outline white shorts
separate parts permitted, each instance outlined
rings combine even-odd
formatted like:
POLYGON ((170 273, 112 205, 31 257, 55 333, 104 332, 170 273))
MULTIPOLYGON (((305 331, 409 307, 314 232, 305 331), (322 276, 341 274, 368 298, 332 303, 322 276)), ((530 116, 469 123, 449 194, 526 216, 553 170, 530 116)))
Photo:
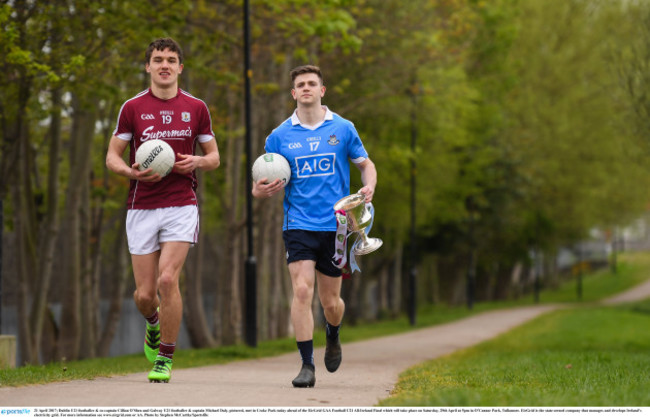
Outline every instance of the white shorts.
POLYGON ((193 205, 153 209, 131 209, 127 211, 126 226, 127 237, 130 253, 134 255, 144 255, 159 251, 161 242, 188 242, 193 245, 197 241, 199 229, 199 222, 198 207, 193 205))

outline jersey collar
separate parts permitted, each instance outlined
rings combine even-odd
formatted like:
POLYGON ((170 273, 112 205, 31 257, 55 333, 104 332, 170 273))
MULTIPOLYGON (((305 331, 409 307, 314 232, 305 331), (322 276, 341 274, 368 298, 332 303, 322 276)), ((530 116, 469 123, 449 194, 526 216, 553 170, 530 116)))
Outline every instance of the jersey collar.
POLYGON ((297 108, 291 116, 291 122, 293 126, 298 125, 310 130, 314 130, 321 126, 325 121, 329 120, 333 120, 333 114, 327 106, 322 106, 326 112, 323 120, 315 125, 308 125, 301 123, 297 115, 297 108))

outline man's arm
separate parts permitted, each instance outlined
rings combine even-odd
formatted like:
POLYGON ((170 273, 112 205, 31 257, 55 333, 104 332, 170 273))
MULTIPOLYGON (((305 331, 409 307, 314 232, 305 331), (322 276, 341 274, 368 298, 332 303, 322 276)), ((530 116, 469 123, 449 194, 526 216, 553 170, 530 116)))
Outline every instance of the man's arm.
POLYGON ((151 168, 141 171, 138 169, 139 163, 134 163, 130 168, 123 159, 123 155, 129 143, 129 142, 122 140, 115 136, 110 139, 106 157, 106 164, 107 168, 116 173, 132 180, 157 182, 163 178, 158 174, 153 172, 151 168))
POLYGON ((361 173, 361 179, 363 186, 358 192, 365 194, 365 202, 369 203, 372 201, 377 182, 377 173, 375 165, 368 157, 365 160, 357 164, 355 164, 361 173))
POLYGON ((203 156, 178 154, 176 155, 180 158, 174 165, 174 171, 178 173, 185 174, 192 172, 196 169, 200 169, 204 171, 213 170, 220 166, 220 156, 216 140, 213 139, 207 142, 200 142, 199 144, 203 152, 203 156))

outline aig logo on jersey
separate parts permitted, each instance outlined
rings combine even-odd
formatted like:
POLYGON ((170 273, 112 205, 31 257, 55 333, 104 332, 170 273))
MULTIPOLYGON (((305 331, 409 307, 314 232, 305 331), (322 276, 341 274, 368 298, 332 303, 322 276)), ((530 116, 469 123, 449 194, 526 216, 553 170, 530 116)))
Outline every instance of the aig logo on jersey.
POLYGON ((326 176, 334 174, 335 160, 335 156, 334 152, 329 154, 324 154, 304 156, 295 158, 298 170, 297 178, 303 178, 319 176, 326 176))
POLYGON ((182 112, 182 121, 185 122, 190 122, 191 120, 190 113, 188 112, 182 112))

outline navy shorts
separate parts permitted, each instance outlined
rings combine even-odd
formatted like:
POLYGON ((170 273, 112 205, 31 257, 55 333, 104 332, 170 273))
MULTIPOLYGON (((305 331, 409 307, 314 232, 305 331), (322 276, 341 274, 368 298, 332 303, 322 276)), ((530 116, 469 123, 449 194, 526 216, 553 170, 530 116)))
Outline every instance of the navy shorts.
POLYGON ((336 277, 340 277, 342 274, 341 270, 334 265, 333 260, 335 252, 335 240, 336 232, 330 231, 284 230, 283 237, 287 254, 287 264, 297 261, 304 260, 311 260, 316 262, 316 270, 327 276, 336 277))

